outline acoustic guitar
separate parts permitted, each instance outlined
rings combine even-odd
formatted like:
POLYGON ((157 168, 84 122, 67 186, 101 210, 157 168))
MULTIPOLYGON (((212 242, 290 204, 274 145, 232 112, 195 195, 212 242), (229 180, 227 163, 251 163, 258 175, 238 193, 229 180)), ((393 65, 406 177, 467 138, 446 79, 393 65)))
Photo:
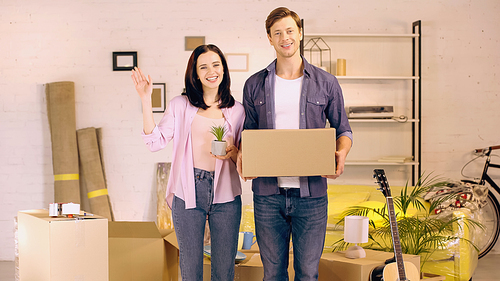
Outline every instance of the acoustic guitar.
POLYGON ((370 281, 416 281, 420 280, 419 271, 413 263, 409 262, 404 262, 400 241, 395 212, 392 195, 385 173, 383 169, 374 169, 374 175, 380 188, 379 189, 384 195, 386 199, 393 244, 394 252, 394 257, 386 262, 386 264, 379 266, 372 270, 370 277, 370 281))

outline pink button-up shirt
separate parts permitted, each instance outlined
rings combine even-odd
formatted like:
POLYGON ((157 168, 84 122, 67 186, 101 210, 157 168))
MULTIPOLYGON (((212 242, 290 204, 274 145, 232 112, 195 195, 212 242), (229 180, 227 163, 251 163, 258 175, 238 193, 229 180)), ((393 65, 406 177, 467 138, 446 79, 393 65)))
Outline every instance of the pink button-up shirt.
MULTIPOLYGON (((191 126, 198 108, 189 103, 187 96, 182 95, 174 98, 169 102, 168 109, 159 123, 154 129, 151 134, 147 135, 142 132, 143 139, 150 150, 154 152, 163 149, 173 138, 172 164, 166 192, 166 201, 171 208, 174 195, 184 200, 187 209, 196 207, 196 199, 194 175, 191 126)), ((236 164, 230 159, 222 160, 216 159, 214 182, 214 198, 213 203, 223 203, 233 201, 235 196, 241 195, 241 183, 236 168, 236 164)), ((236 101, 234 107, 221 109, 225 119, 225 125, 228 131, 224 139, 228 142, 228 146, 232 144, 238 147, 245 117, 243 105, 236 101)))

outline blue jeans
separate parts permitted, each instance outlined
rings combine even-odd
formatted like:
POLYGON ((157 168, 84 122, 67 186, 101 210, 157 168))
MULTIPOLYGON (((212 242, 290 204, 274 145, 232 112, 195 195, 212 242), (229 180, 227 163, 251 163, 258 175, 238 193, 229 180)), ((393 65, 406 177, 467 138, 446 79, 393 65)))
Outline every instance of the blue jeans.
POLYGON ((203 255, 205 224, 208 219, 211 236, 211 280, 234 280, 234 268, 241 215, 241 197, 237 196, 234 201, 220 204, 213 204, 213 197, 214 195, 213 184, 214 173, 195 168, 196 208, 192 209, 185 209, 185 202, 178 197, 174 197, 172 208, 174 226, 179 246, 180 254, 180 265, 182 280, 191 281, 203 281, 203 255))
POLYGON ((289 249, 290 245, 290 234, 292 238, 295 276, 295 280, 317 280, 319 263, 323 251, 326 229, 328 200, 327 196, 317 198, 301 197, 299 188, 285 189, 280 188, 280 194, 265 196, 254 195, 254 208, 256 235, 261 254, 264 271, 264 281, 288 280, 289 249))

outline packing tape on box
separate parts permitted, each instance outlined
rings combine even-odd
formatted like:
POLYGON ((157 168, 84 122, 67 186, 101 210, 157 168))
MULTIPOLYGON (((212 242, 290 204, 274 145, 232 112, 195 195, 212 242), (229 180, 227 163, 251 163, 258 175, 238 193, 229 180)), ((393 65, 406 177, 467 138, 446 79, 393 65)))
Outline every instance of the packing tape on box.
POLYGON ((75 247, 80 248, 78 247, 84 248, 85 246, 85 239, 86 235, 85 230, 85 220, 75 220, 75 229, 74 233, 75 235, 74 237, 75 247))
POLYGON ((79 180, 79 174, 56 174, 58 175, 54 175, 54 180, 57 181, 75 180, 79 180))
POLYGON ((90 192, 87 193, 87 196, 89 199, 92 198, 105 195, 108 195, 108 190, 106 189, 100 189, 98 190, 97 190, 90 192))

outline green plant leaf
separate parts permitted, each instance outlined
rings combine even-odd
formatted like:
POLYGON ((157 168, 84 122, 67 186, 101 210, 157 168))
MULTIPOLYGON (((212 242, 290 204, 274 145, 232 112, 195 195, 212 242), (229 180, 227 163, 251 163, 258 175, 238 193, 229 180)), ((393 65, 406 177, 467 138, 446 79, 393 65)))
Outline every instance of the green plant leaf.
MULTIPOLYGON (((428 174, 420 176, 414 188, 410 190, 407 182, 400 195, 393 198, 393 204, 401 211, 396 214, 396 217, 402 252, 406 254, 421 255, 421 267, 427 261, 432 253, 439 249, 444 249, 449 247, 450 243, 456 243, 456 241, 464 242, 470 245, 479 252, 477 246, 470 240, 459 236, 455 233, 460 233, 464 227, 471 229, 478 228, 484 230, 484 226, 477 221, 464 217, 459 217, 453 216, 452 212, 443 213, 439 215, 434 215, 433 210, 443 202, 449 199, 446 195, 441 201, 431 203, 427 210, 422 202, 424 195, 431 189, 435 187, 446 186, 450 183, 445 180, 428 174), (409 216, 407 212, 412 207, 424 212, 424 215, 409 216)), ((355 215, 360 216, 367 216, 371 217, 370 222, 369 242, 362 248, 393 252, 391 227, 386 205, 384 207, 380 209, 358 206, 353 206, 346 210, 341 214, 341 218, 337 225, 343 225, 345 216, 355 215), (373 219, 374 217, 378 220, 382 219, 382 226, 377 227, 373 219)), ((334 251, 346 249, 350 244, 341 239, 332 244, 334 251)), ((449 196, 452 197, 456 196, 456 193, 449 196)))
POLYGON ((219 125, 217 126, 215 125, 210 127, 210 131, 215 137, 217 141, 223 141, 223 139, 227 132, 225 125, 219 125))

